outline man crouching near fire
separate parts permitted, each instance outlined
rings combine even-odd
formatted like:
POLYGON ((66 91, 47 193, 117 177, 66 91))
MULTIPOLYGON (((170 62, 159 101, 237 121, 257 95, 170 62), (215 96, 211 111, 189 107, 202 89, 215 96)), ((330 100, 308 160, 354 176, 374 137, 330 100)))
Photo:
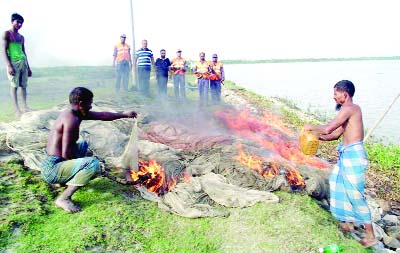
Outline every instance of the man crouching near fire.
POLYGON ((78 141, 79 135, 79 130, 82 120, 98 120, 109 121, 122 118, 134 118, 138 115, 133 111, 127 113, 97 112, 90 111, 92 107, 93 97, 93 93, 89 90, 83 87, 77 87, 72 90, 69 97, 71 107, 60 114, 52 126, 46 148, 47 156, 42 163, 42 169, 41 174, 43 179, 48 183, 53 184, 58 183, 67 185, 67 187, 61 195, 55 201, 56 206, 70 213, 82 211, 80 207, 73 203, 71 197, 78 189, 87 184, 92 179, 101 174, 100 163, 95 157, 86 157, 86 153, 88 148, 88 143, 85 141, 78 141))
POLYGON ((369 247, 377 243, 377 239, 375 238, 371 221, 371 213, 366 201, 364 194, 365 180, 365 170, 368 166, 368 158, 365 150, 363 144, 364 133, 361 108, 358 105, 354 104, 352 100, 355 90, 353 83, 347 80, 342 80, 334 85, 334 99, 337 104, 336 108, 340 111, 332 121, 325 125, 314 126, 312 125, 305 125, 303 130, 314 131, 319 134, 319 140, 326 141, 336 140, 343 135, 342 143, 338 146, 339 156, 337 164, 333 170, 329 180, 330 188, 330 210, 333 216, 339 220, 341 229, 347 232, 354 232, 354 227, 353 223, 364 224, 366 232, 366 236, 360 242, 364 247, 369 247))

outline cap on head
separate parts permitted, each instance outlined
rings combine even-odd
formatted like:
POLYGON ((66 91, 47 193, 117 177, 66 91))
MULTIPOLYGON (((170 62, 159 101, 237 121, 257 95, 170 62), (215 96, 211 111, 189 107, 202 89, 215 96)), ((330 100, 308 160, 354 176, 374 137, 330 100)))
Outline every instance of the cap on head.
POLYGON ((125 34, 121 34, 120 38, 121 37, 122 38, 126 38, 126 35, 125 34))
POLYGON ((180 50, 179 48, 177 51, 178 54, 178 52, 182 52, 181 48, 180 50))
POLYGON ((212 57, 213 58, 218 58, 217 54, 213 54, 212 57))

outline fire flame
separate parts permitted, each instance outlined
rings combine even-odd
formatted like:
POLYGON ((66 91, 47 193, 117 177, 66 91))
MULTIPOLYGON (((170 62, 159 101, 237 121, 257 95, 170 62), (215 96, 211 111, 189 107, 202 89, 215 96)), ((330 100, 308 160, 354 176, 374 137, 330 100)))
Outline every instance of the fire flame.
POLYGON ((285 134, 290 137, 294 137, 294 134, 287 128, 286 127, 279 117, 278 115, 274 114, 271 112, 265 112, 264 115, 263 119, 262 117, 262 122, 266 125, 270 125, 276 129, 279 130, 285 134))
MULTIPOLYGON (((266 163, 259 157, 255 155, 251 155, 244 151, 242 145, 239 144, 237 148, 238 148, 238 155, 234 157, 238 162, 256 172, 266 178, 272 178, 280 174, 280 170, 279 166, 277 162, 272 162, 266 163)), ((285 177, 291 186, 294 186, 298 188, 305 186, 305 182, 303 178, 298 171, 298 170, 291 165, 285 162, 283 166, 285 169, 285 177)))
POLYGON ((233 110, 220 110, 215 113, 216 117, 222 121, 235 135, 254 141, 260 145, 274 152, 284 158, 297 164, 309 165, 310 166, 325 169, 329 167, 328 163, 315 157, 305 155, 301 152, 299 144, 297 140, 294 141, 292 137, 295 136, 284 125, 278 116, 268 113, 264 114, 264 118, 260 119, 249 114, 248 110, 245 110, 239 113, 233 110))
POLYGON ((242 147, 240 144, 238 147, 238 155, 235 157, 234 158, 242 164, 248 167, 254 171, 259 172, 257 173, 262 174, 262 159, 255 155, 249 155, 244 152, 242 147))
POLYGON ((251 155, 246 153, 243 149, 242 145, 238 144, 238 155, 234 157, 238 162, 242 164, 256 172, 264 177, 269 178, 271 178, 279 174, 279 167, 277 163, 273 162, 272 162, 270 166, 267 166, 267 164, 263 162, 263 160, 259 157, 255 155, 251 155))
MULTIPOLYGON (((167 178, 163 167, 154 160, 144 161, 139 159, 139 167, 137 172, 131 169, 131 177, 135 184, 139 184, 143 185, 150 191, 158 194, 162 194, 170 191, 176 186, 177 182, 177 178, 173 177, 167 178)), ((184 181, 187 182, 190 180, 190 176, 186 172, 182 176, 184 181)))
POLYGON ((300 188, 305 186, 305 182, 303 177, 300 175, 299 171, 290 165, 289 164, 285 164, 285 165, 287 172, 285 176, 291 186, 295 186, 300 188))

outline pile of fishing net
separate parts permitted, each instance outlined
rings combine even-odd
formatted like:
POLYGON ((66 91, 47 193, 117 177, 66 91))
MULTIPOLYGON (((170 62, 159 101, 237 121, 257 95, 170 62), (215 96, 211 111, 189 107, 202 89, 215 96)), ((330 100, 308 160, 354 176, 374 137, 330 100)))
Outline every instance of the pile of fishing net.
MULTIPOLYGON (((304 180, 305 185, 296 189, 288 182, 286 165, 279 165, 279 172, 273 177, 266 177, 249 168, 237 160, 238 146, 242 146, 250 154, 256 154, 266 160, 276 155, 252 141, 234 135, 222 126, 212 112, 191 111, 187 107, 184 112, 163 112, 161 108, 146 107, 137 103, 125 104, 107 101, 99 101, 94 103, 92 111, 122 111, 133 109, 140 113, 136 123, 131 119, 121 119, 109 122, 99 121, 83 121, 81 127, 81 138, 88 141, 91 152, 102 161, 107 171, 130 168, 137 173, 139 161, 147 161, 154 160, 162 167, 165 174, 163 185, 169 184, 171 180, 175 181, 173 186, 164 187, 164 191, 153 192, 148 190, 145 184, 138 184, 134 186, 144 198, 157 202, 160 208, 179 215, 187 217, 225 216, 229 214, 227 207, 248 207, 260 201, 275 203, 279 201, 278 197, 271 192, 276 190, 295 191, 300 190, 319 199, 326 199, 328 192, 328 170, 322 170, 304 165, 294 165, 304 180)), ((50 129, 55 120, 62 110, 69 109, 65 104, 49 110, 35 111, 23 114, 21 121, 0 124, 0 156, 5 156, 15 152, 23 158, 26 166, 35 170, 40 170, 40 164, 45 155, 45 148, 50 129)), ((269 163, 265 162, 262 169, 268 169, 269 163)))

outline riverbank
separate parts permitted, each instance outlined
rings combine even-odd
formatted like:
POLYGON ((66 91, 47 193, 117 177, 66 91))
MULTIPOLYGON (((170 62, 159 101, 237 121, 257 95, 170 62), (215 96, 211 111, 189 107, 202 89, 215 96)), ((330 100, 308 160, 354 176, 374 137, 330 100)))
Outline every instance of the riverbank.
POLYGON ((309 58, 287 59, 274 59, 252 60, 224 60, 225 65, 226 64, 250 64, 271 63, 289 63, 310 62, 327 62, 348 61, 367 61, 388 60, 400 60, 400 56, 388 56, 386 57, 360 57, 338 58, 309 58))
MULTIPOLYGON (((333 85, 343 79, 349 80, 354 83, 356 90, 353 101, 361 107, 363 114, 364 128, 366 132, 372 128, 391 103, 399 94, 398 84, 400 80, 398 73, 400 69, 399 61, 382 61, 354 61, 332 62, 310 62, 267 64, 240 64, 226 65, 225 70, 229 79, 245 89, 267 97, 277 97, 284 98, 291 103, 295 103, 301 110, 310 114, 323 116, 327 119, 332 119, 335 115, 335 103, 333 99, 333 85)), ((397 130, 397 122, 400 122, 400 100, 397 100, 383 120, 373 132, 372 137, 379 142, 386 144, 392 143, 400 145, 400 136, 397 130)))
MULTIPOLYGON (((366 146, 371 162, 367 175, 367 186, 377 197, 391 201, 400 202, 400 145, 393 144, 385 145, 378 142, 367 142, 366 146)), ((241 96, 260 107, 273 107, 277 105, 278 109, 283 115, 283 120, 287 123, 289 127, 295 128, 300 132, 301 128, 307 123, 320 124, 326 123, 327 119, 318 115, 303 112, 293 103, 287 99, 275 98, 267 98, 233 85, 232 89, 238 89, 241 96)), ((338 140, 331 142, 322 142, 318 154, 331 163, 335 163, 337 154, 336 148, 338 144, 338 140)))
MULTIPOLYGON (((347 238, 337 229, 337 222, 308 195, 276 192, 282 202, 271 205, 260 203, 252 207, 241 209, 230 209, 231 215, 225 218, 186 219, 160 210, 155 203, 144 200, 132 187, 120 185, 103 178, 96 179, 74 196, 76 201, 85 208, 83 212, 72 215, 67 214, 53 206, 54 199, 61 189, 50 187, 41 180, 37 172, 29 170, 21 165, 21 161, 15 160, 1 164, 0 192, 1 224, 0 249, 19 252, 103 252, 107 251, 120 252, 308 252, 317 252, 318 248, 333 243, 342 244, 347 252, 367 252, 355 240, 347 238)), ((133 93, 119 95, 113 93, 113 74, 111 68, 92 69, 60 69, 58 73, 50 72, 38 73, 40 80, 31 80, 31 93, 32 99, 30 105, 35 109, 52 107, 66 101, 70 88, 80 85, 94 90, 96 100, 104 99, 139 100, 142 107, 151 102, 135 97, 133 93)), ((280 100, 265 98, 248 92, 227 81, 225 87, 233 90, 246 101, 260 108, 269 107, 280 111, 288 127, 298 129, 306 122, 312 122, 316 120, 280 100)), ((321 156, 332 162, 335 160, 334 145, 323 145, 319 151, 321 156)), ((197 91, 187 91, 190 102, 197 103, 197 91)))
MULTIPOLYGON (((34 69, 34 77, 29 79, 28 96, 29 105, 36 110, 47 109, 58 105, 67 101, 70 90, 77 86, 83 86, 93 90, 95 93, 95 99, 109 99, 117 94, 113 92, 114 75, 113 68, 104 66, 102 67, 68 67, 42 68, 34 69)), ((381 198, 392 201, 400 201, 400 145, 394 144, 387 145, 373 139, 366 145, 372 163, 369 172, 371 180, 368 180, 368 186, 381 198), (374 180, 375 177, 380 180, 374 180)), ((296 104, 285 98, 275 98, 263 96, 242 88, 230 81, 225 81, 225 88, 232 89, 250 102, 260 107, 264 107, 269 108, 275 105, 279 105, 276 109, 281 113, 285 122, 292 127, 299 131, 304 124, 312 122, 325 122, 328 120, 325 115, 315 114, 311 111, 303 112, 296 104)), ((13 112, 10 99, 8 93, 8 85, 7 81, 0 81, 0 105, 2 113, 0 115, 0 122, 9 122, 16 119, 13 112)), ((327 143, 322 143, 319 154, 330 162, 335 162, 337 142, 329 142, 327 143)), ((188 98, 194 101, 198 99, 197 89, 187 89, 188 98)), ((195 84, 195 78, 192 74, 187 76, 187 83, 195 84)), ((153 82, 152 87, 152 94, 156 94, 155 85, 153 82)), ((172 96, 172 90, 168 93, 172 96)))

